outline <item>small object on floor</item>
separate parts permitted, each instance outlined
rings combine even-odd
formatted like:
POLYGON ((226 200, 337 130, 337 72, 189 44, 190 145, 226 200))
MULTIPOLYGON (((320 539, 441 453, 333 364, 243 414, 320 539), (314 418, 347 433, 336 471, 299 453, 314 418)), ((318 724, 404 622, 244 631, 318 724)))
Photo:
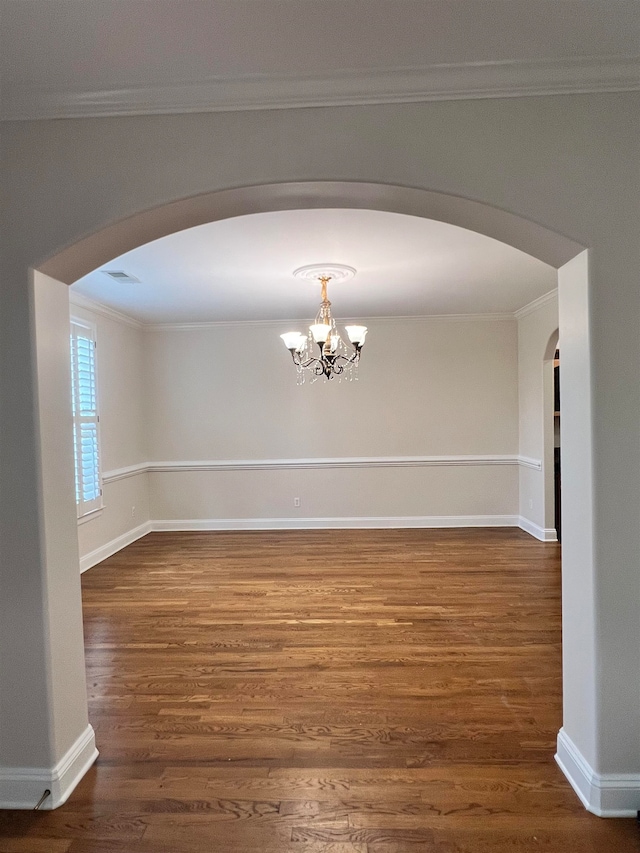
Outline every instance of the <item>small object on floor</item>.
POLYGON ((45 789, 45 790, 42 796, 34 808, 34 810, 40 810, 41 807, 44 802, 51 793, 50 789, 45 789))

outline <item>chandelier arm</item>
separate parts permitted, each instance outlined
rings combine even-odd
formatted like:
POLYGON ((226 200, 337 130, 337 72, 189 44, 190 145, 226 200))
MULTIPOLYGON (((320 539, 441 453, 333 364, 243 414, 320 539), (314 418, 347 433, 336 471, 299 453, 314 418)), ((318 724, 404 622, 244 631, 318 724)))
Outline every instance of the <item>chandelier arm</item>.
POLYGON ((354 352, 351 356, 346 356, 342 354, 327 356, 323 353, 318 357, 312 356, 303 361, 300 353, 295 350, 291 350, 291 354, 295 365, 304 368, 311 368, 319 375, 323 373, 328 376, 332 373, 338 374, 342 373, 347 365, 357 363, 359 360, 361 348, 356 348, 354 352))
POLYGON ((351 356, 347 356, 340 354, 335 358, 344 360, 343 368, 349 364, 353 364, 359 361, 360 354, 360 350, 358 348, 351 356))
POLYGON ((315 363, 319 363, 322 359, 312 356, 305 360, 302 360, 301 353, 295 350, 290 350, 294 364, 299 367, 304 368, 310 368, 315 363))

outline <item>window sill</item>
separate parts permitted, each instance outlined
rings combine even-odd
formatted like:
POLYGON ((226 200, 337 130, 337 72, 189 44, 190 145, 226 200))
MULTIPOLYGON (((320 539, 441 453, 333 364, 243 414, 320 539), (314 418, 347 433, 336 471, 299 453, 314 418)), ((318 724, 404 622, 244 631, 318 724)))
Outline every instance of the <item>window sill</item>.
POLYGON ((99 507, 77 518, 77 524, 80 525, 88 522, 95 519, 101 515, 104 510, 104 505, 103 507, 99 507))

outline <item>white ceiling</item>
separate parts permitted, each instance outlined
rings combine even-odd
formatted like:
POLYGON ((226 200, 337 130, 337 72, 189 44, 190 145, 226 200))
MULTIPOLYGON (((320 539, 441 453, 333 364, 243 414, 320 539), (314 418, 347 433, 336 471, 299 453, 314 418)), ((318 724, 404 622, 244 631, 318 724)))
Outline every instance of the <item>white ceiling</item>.
POLYGON ((404 215, 371 210, 319 209, 272 212, 233 218, 188 229, 137 248, 79 280, 72 290, 146 323, 176 323, 312 319, 319 304, 319 285, 293 278, 294 269, 312 263, 338 263, 356 267, 357 273, 353 280, 328 286, 335 315, 340 319, 415 315, 511 313, 556 287, 556 269, 522 252, 485 236, 445 223, 404 215), (122 270, 140 280, 139 284, 119 284, 106 275, 104 270, 122 270))
POLYGON ((5 119, 293 106, 332 103, 358 103, 575 91, 607 91, 640 88, 640 5, 639 0, 0 0, 2 27, 0 35, 1 114, 5 119))

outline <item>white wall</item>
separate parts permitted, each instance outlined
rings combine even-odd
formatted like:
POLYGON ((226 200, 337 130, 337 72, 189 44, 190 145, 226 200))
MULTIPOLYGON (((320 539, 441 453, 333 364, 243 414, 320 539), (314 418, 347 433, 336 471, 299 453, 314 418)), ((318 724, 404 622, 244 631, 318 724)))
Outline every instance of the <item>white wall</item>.
POLYGON ((518 509, 516 321, 510 317, 425 318, 367 321, 370 331, 357 380, 296 384, 296 372, 279 336, 288 323, 230 324, 168 328, 144 327, 71 291, 71 314, 96 324, 98 391, 100 403, 104 509, 79 521, 78 532, 81 569, 89 568, 151 529, 325 526, 470 526, 518 524, 518 509))
POLYGON ((294 366, 279 337, 288 324, 235 324, 146 332, 146 394, 150 463, 169 469, 150 473, 152 519, 170 520, 279 519, 283 526, 309 523, 310 518, 391 523, 394 518, 429 524, 477 523, 480 516, 490 523, 514 523, 517 513, 517 348, 515 319, 456 319, 366 320, 369 330, 357 381, 323 381, 297 386, 294 366), (254 462, 273 461, 257 471, 254 462), (301 507, 294 510, 294 496, 301 499, 301 507), (430 462, 419 457, 449 457, 430 462), (298 460, 309 460, 302 470, 298 460))
POLYGON ((558 307, 557 292, 548 299, 544 299, 518 313, 518 382, 519 404, 519 444, 521 456, 535 460, 540 463, 540 467, 521 466, 519 474, 520 506, 519 511, 523 526, 540 539, 551 540, 556 538, 554 526, 553 461, 553 387, 552 364, 545 360, 550 339, 558 329, 558 307))
POLYGON ((297 386, 295 369, 278 335, 288 324, 238 324, 142 329, 73 294, 72 313, 96 323, 105 508, 78 526, 82 569, 89 567, 148 530, 149 518, 158 528, 339 526, 382 525, 436 526, 517 524, 518 510, 516 322, 513 318, 426 318, 366 321, 371 329, 356 382, 323 381, 297 386))
POLYGON ((140 325, 94 305, 70 290, 70 314, 93 323, 96 327, 98 396, 100 413, 100 446, 103 477, 103 510, 79 521, 78 530, 80 565, 83 570, 105 558, 143 532, 149 520, 148 474, 145 469, 131 472, 120 470, 146 464, 148 458, 147 445, 147 425, 144 414, 144 393, 143 356, 144 336, 140 325))
MULTIPOLYGON (((36 509, 43 533, 33 545, 40 550, 32 572, 1 585, 0 604, 4 609, 0 623, 0 661, 2 668, 0 747, 4 760, 0 770, 0 807, 32 808, 47 788, 49 792, 45 808, 60 806, 97 756, 94 732, 88 721, 80 584, 76 535, 71 398, 68 286, 34 270, 28 286, 34 348, 34 402, 39 418, 36 431, 40 493, 36 509), (37 640, 45 635, 46 643, 37 640)), ((5 532, 1 544, 18 537, 26 518, 16 530, 5 532)), ((8 566, 0 560, 0 569, 6 573, 8 566)))
POLYGON ((595 700, 602 674, 598 658, 599 627, 597 623, 595 588, 598 580, 593 570, 594 524, 593 506, 589 498, 593 481, 593 462, 590 451, 593 425, 590 413, 592 380, 589 362, 585 355, 590 345, 589 301, 586 272, 588 252, 584 252, 559 271, 559 315, 562 333, 562 416, 561 421, 563 468, 578 472, 576 476, 563 483, 563 527, 581 530, 581 536, 576 548, 563 555, 563 619, 572 625, 572 633, 563 637, 563 691, 580 701, 564 703, 563 726, 559 740, 558 754, 563 767, 569 771, 570 777, 579 782, 578 788, 589 802, 593 797, 588 789, 588 781, 573 764, 578 764, 573 753, 573 737, 566 734, 581 729, 590 735, 581 746, 592 767, 601 760, 601 749, 597 731, 597 704, 595 700))

